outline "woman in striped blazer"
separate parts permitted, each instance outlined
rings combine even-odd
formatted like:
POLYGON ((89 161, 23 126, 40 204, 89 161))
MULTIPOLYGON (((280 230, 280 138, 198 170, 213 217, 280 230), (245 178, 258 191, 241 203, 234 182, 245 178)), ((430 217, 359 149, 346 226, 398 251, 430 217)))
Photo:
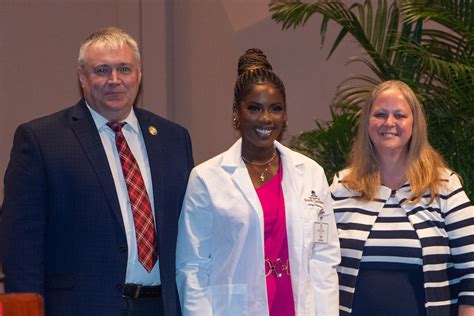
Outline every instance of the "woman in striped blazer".
POLYGON ((347 168, 335 175, 331 188, 341 248, 342 261, 338 269, 340 286, 340 315, 398 315, 402 316, 421 315, 474 315, 474 209, 462 188, 458 176, 448 168, 442 157, 431 146, 428 141, 425 115, 421 104, 411 89, 401 81, 386 81, 374 88, 370 100, 361 110, 358 133, 351 151, 347 168))

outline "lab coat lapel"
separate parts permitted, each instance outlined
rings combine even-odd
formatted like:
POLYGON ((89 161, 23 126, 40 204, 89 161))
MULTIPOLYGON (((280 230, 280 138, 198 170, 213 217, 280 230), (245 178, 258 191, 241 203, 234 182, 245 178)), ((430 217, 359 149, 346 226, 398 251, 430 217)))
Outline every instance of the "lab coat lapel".
POLYGON ((301 161, 286 148, 277 142, 275 142, 276 147, 280 153, 280 157, 282 162, 283 172, 282 185, 285 201, 285 210, 288 245, 289 254, 291 265, 291 275, 293 287, 295 302, 295 306, 299 306, 296 298, 300 297, 299 291, 303 290, 301 282, 307 279, 299 277, 305 273, 299 269, 305 265, 301 263, 307 259, 303 251, 304 236, 303 221, 301 213, 304 207, 301 197, 301 193, 304 186, 303 161, 301 161))
POLYGON ((263 211, 257 194, 245 165, 241 158, 241 139, 239 139, 224 155, 221 166, 229 173, 236 187, 241 191, 243 196, 249 203, 257 214, 260 223, 262 238, 263 241, 263 211))

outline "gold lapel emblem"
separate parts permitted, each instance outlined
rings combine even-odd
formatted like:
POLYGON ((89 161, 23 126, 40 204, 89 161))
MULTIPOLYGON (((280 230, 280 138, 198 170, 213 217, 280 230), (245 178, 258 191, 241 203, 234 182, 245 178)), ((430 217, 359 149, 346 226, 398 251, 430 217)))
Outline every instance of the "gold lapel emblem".
POLYGON ((149 126, 148 129, 149 133, 154 136, 157 135, 157 129, 153 126, 149 126))

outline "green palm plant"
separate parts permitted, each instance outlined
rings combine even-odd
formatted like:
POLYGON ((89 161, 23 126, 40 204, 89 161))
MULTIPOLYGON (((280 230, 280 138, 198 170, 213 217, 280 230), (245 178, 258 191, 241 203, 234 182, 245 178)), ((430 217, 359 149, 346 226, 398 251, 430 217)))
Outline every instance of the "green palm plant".
MULTIPOLYGON (((285 29, 303 26, 313 14, 320 14, 323 18, 320 31, 322 45, 324 44, 329 23, 334 22, 341 26, 341 30, 333 43, 328 56, 329 59, 343 39, 350 34, 365 51, 364 55, 351 57, 351 62, 361 62, 369 68, 370 74, 356 75, 344 80, 338 88, 334 100, 335 108, 332 115, 332 121, 323 125, 317 122, 315 129, 296 137, 290 143, 298 150, 311 146, 318 149, 318 154, 312 153, 312 157, 317 159, 329 154, 337 156, 336 161, 345 161, 348 151, 340 150, 335 153, 331 143, 317 143, 321 134, 332 134, 336 137, 348 137, 329 130, 340 128, 339 120, 345 121, 350 110, 355 114, 375 84, 385 80, 394 79, 402 80, 411 86, 425 105, 430 133, 430 141, 444 156, 451 167, 460 172, 465 181, 466 190, 470 196, 474 191, 474 68, 473 52, 474 42, 474 0, 408 0, 401 4, 384 0, 378 0, 375 6, 368 0, 363 3, 356 2, 348 7, 344 2, 335 0, 306 3, 295 1, 280 1, 269 4, 273 19, 285 29)), ((328 172, 328 177, 332 177, 332 172, 328 172)))
POLYGON ((474 192, 474 88, 474 1, 437 0, 427 1, 406 2, 401 6, 401 10, 406 16, 406 20, 411 21, 424 19, 432 21, 436 27, 425 27, 420 46, 406 45, 402 49, 418 57, 419 72, 424 75, 424 79, 419 85, 419 94, 424 102, 428 118, 430 130, 430 139, 433 145, 442 152, 448 164, 461 173, 471 197, 474 192))
POLYGON ((315 121, 316 129, 312 131, 303 132, 297 137, 291 138, 289 146, 298 151, 312 158, 323 166, 328 177, 332 176, 344 166, 346 159, 351 147, 352 140, 357 128, 358 111, 349 107, 340 107, 336 112, 334 108, 331 108, 331 113, 332 119, 330 123, 318 121, 315 121))
POLYGON ((340 25, 341 29, 330 50, 328 60, 344 38, 350 34, 365 51, 365 55, 351 57, 351 62, 363 62, 370 70, 373 76, 365 75, 356 75, 343 82, 338 91, 336 101, 343 100, 350 104, 362 102, 374 85, 381 81, 403 77, 410 77, 411 81, 416 80, 414 69, 416 59, 395 48, 403 43, 420 42, 422 21, 408 22, 402 22, 400 16, 400 9, 396 2, 389 3, 385 0, 379 0, 375 9, 370 0, 363 3, 355 3, 349 7, 343 1, 321 1, 313 3, 305 3, 298 1, 284 1, 271 4, 272 18, 277 22, 282 23, 283 30, 292 27, 303 26, 313 14, 318 13, 323 16, 320 32, 322 46, 325 42, 328 26, 331 21, 340 25))

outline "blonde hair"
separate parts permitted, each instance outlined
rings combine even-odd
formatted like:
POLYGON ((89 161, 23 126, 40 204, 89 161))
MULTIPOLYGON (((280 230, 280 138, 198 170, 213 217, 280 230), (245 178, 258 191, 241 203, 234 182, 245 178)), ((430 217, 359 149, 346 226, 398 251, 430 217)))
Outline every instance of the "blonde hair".
POLYGON ((139 66, 141 63, 141 59, 139 50, 138 45, 134 38, 124 31, 116 27, 105 27, 94 32, 81 44, 79 52, 78 61, 78 65, 81 67, 85 65, 86 61, 86 53, 89 47, 95 45, 99 45, 105 47, 116 49, 121 48, 125 45, 128 45, 133 51, 139 66))
POLYGON ((422 105, 411 88, 406 84, 397 80, 389 80, 381 83, 374 88, 366 105, 362 107, 359 120, 358 132, 350 152, 348 163, 349 172, 344 178, 345 185, 350 189, 359 192, 363 200, 371 200, 376 196, 381 184, 380 169, 375 150, 369 136, 369 121, 374 100, 384 91, 391 89, 398 89, 402 94, 410 107, 413 117, 412 135, 405 149, 405 170, 402 170, 411 187, 410 203, 418 203, 426 191, 430 190, 430 204, 444 184, 441 180, 441 171, 447 167, 443 157, 429 144, 425 114, 422 105))

